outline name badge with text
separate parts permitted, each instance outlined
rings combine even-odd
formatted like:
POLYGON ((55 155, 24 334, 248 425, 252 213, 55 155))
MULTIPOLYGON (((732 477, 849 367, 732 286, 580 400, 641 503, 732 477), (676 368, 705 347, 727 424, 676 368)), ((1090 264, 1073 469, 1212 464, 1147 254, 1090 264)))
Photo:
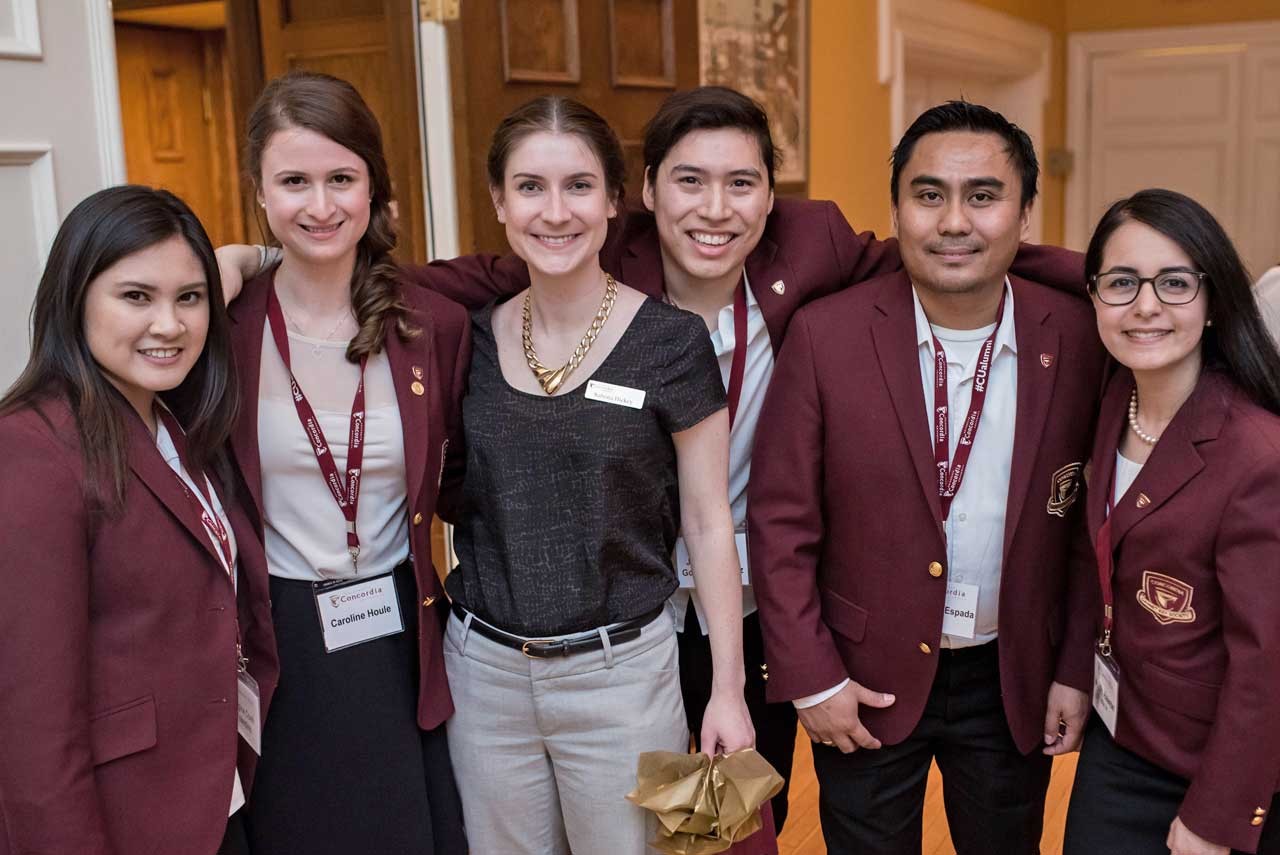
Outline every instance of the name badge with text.
POLYGON ((593 380, 589 380, 586 387, 585 395, 587 399, 638 409, 642 408, 647 393, 643 390, 593 380))
POLYGON ((980 585, 956 582, 948 582, 944 610, 942 629, 943 634, 966 639, 973 639, 975 635, 976 619, 980 589, 980 585))
POLYGON ((237 682, 237 721, 239 734, 257 755, 261 756, 262 723, 260 693, 257 681, 247 672, 239 672, 237 682))
POLYGON ((1094 681, 1092 703, 1093 707, 1106 726, 1114 739, 1118 713, 1119 669, 1113 658, 1104 657, 1095 650, 1094 659, 1094 681))
MULTIPOLYGON (((676 541, 675 562, 680 588, 696 588, 694 572, 685 539, 681 537, 676 541)), ((738 558, 742 586, 750 586, 747 546, 747 532, 735 532, 735 542, 738 558)))
POLYGON ((329 653, 376 639, 402 632, 404 627, 392 573, 388 573, 377 577, 322 583, 315 585, 316 603, 326 649, 329 653))

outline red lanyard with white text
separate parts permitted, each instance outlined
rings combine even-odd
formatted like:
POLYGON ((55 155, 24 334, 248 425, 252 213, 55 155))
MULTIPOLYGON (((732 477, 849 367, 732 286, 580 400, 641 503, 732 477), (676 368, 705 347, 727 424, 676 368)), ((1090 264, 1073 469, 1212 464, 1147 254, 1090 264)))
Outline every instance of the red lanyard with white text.
POLYGON ((1113 584, 1114 562, 1114 548, 1111 536, 1111 526, 1114 509, 1114 495, 1117 465, 1113 462, 1106 492, 1106 517, 1100 527, 1094 544, 1103 604, 1103 631, 1097 645, 1099 653, 1105 657, 1111 655, 1111 641, 1114 619, 1114 595, 1113 584))
POLYGON ((735 292, 734 303, 734 351, 732 357, 728 388, 728 402, 730 425, 732 429, 740 399, 744 377, 748 335, 746 287, 745 275, 735 292))
POLYGON ((214 507, 204 471, 193 468, 188 455, 185 433, 173 415, 163 406, 157 406, 157 411, 177 451, 181 463, 204 500, 204 505, 191 493, 185 481, 174 472, 192 509, 200 518, 203 526, 217 545, 224 569, 234 581, 234 558, 227 530, 214 507))
POLYGON ((945 351, 936 335, 932 336, 935 354, 934 428, 933 435, 936 467, 938 471, 938 486, 943 519, 947 518, 953 500, 961 485, 985 404, 996 340, 1003 317, 1005 298, 1003 294, 997 309, 996 327, 982 345, 975 373, 969 410, 962 427, 954 460, 949 459, 949 429, 948 365, 945 351))
POLYGON ((293 400, 300 420, 329 489, 345 519, 348 550, 355 568, 361 550, 356 526, 363 452, 365 404, 364 379, 367 357, 362 357, 360 363, 360 377, 352 406, 350 422, 346 480, 338 471, 316 415, 292 373, 288 337, 282 310, 273 288, 268 293, 267 316, 272 335, 279 353, 289 373, 293 400))

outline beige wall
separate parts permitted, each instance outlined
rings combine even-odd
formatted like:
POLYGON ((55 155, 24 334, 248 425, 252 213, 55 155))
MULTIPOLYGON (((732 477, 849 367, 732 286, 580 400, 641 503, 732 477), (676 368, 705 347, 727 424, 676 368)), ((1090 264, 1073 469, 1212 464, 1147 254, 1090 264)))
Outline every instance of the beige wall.
MULTIPOLYGON (((856 230, 871 229, 882 235, 889 233, 888 159, 889 155, 889 89, 877 83, 876 0, 810 0, 810 196, 836 200, 856 230)), ((980 5, 1047 27, 1053 35, 1053 62, 1042 144, 1044 152, 1065 146, 1066 35, 1074 31, 1202 24, 1261 19, 1280 19, 1280 0, 970 0, 980 5)), ((1042 174, 1040 203, 1044 212, 1044 241, 1062 242, 1065 182, 1042 174)))

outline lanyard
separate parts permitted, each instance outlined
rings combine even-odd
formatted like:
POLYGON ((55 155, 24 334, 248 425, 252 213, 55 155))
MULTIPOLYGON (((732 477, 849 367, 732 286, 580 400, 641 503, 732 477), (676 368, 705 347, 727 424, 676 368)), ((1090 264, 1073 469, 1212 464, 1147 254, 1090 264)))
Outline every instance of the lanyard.
POLYGON ((744 376, 747 346, 747 310, 745 276, 735 292, 734 303, 734 347, 729 378, 728 393, 728 400, 730 427, 733 426, 741 395, 744 376))
POLYGON ((1114 494, 1116 475, 1116 465, 1114 460, 1105 495, 1107 512, 1106 517, 1099 530, 1095 542, 1095 554, 1103 603, 1103 628, 1102 635, 1097 645, 1099 653, 1106 657, 1111 655, 1111 641, 1114 619, 1114 592, 1113 588, 1114 558, 1111 527, 1114 510, 1114 494))
POLYGON ((205 474, 193 468, 189 460, 185 434, 179 423, 165 406, 157 406, 157 412, 177 450, 181 464, 190 476, 204 503, 195 497, 178 473, 174 472, 193 511, 198 514, 204 527, 216 544, 224 568, 234 581, 234 559, 228 533, 224 524, 215 511, 205 474))
POLYGON ((292 373, 289 344, 282 310, 273 288, 268 293, 267 316, 272 335, 279 353, 290 376, 292 396, 298 416, 328 487, 346 521, 346 534, 348 550, 355 568, 361 550, 356 528, 364 438, 365 399, 364 379, 367 357, 362 357, 360 364, 360 378, 353 401, 350 422, 346 479, 339 473, 316 415, 292 373))
POLYGON ((948 365, 945 351, 937 336, 933 336, 935 358, 934 429, 933 433, 935 461, 938 472, 938 488, 943 519, 947 519, 953 499, 960 489, 982 414, 988 389, 996 338, 1003 318, 1005 299, 1003 294, 997 310, 996 327, 983 343, 976 368, 970 405, 959 439, 954 460, 949 459, 949 429, 948 365))

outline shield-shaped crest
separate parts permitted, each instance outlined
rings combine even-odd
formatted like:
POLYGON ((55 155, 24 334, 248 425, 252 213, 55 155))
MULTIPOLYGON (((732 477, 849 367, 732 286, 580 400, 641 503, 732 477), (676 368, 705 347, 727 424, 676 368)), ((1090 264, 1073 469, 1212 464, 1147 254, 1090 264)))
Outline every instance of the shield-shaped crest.
POLYGON ((1064 517, 1066 512, 1079 496, 1083 466, 1081 462, 1073 462, 1062 467, 1051 475, 1051 491, 1046 510, 1049 515, 1064 517))
POLYGON ((1042 365, 1046 369, 1052 366, 1054 359, 1054 355, 1047 353, 1041 353, 1039 358, 1042 365))
POLYGON ((1159 624, 1164 625, 1175 623, 1189 623, 1195 620, 1196 614, 1192 606, 1194 588, 1186 583, 1168 575, 1152 571, 1143 571, 1142 586, 1136 595, 1138 603, 1151 614, 1159 624))

